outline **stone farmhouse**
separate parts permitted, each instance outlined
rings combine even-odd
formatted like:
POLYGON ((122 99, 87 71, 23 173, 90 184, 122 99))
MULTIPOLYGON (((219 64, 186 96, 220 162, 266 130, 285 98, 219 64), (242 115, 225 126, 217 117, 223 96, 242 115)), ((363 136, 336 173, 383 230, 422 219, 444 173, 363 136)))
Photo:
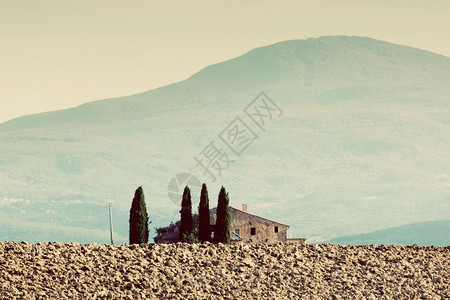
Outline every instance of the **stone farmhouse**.
MULTIPOLYGON (((247 204, 242 204, 242 210, 240 210, 230 206, 231 220, 231 243, 276 243, 280 242, 285 243, 305 243, 305 239, 301 238, 289 239, 287 233, 289 226, 285 224, 254 215, 247 212, 247 204)), ((179 230, 179 221, 166 227, 160 228, 157 231, 157 235, 154 239, 155 243, 174 243, 178 241, 179 230)), ((210 216, 212 231, 213 233, 216 220, 216 208, 210 209, 210 216)))

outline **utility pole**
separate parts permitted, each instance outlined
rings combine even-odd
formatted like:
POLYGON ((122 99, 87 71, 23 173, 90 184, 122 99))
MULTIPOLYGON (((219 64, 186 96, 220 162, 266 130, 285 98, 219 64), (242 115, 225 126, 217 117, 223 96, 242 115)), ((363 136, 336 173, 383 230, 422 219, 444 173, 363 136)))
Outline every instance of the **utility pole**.
POLYGON ((113 203, 109 202, 109 213, 110 229, 110 234, 111 244, 114 244, 113 239, 113 231, 112 214, 112 204, 113 203))

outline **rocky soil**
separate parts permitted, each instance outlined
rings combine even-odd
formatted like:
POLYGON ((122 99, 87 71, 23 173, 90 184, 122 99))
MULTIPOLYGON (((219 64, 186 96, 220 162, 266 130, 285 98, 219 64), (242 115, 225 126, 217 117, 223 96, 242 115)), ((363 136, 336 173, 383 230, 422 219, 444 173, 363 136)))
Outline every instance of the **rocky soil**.
POLYGON ((450 299, 450 247, 384 246, 356 246, 279 244, 267 245, 241 245, 181 244, 161 245, 149 244, 138 246, 134 245, 62 244, 56 243, 34 244, 5 242, 0 244, 0 294, 2 299, 163 299, 168 299, 450 299))

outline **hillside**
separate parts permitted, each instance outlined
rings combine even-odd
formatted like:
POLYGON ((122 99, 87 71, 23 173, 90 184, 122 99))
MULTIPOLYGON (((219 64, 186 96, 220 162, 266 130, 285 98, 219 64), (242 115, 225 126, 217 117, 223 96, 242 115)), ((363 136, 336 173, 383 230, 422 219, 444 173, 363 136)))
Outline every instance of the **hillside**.
MULTIPOLYGON (((128 234, 128 214, 134 190, 143 185, 153 229, 178 218, 179 208, 167 196, 167 185, 174 175, 185 172, 192 173, 208 185, 212 206, 222 183, 230 193, 231 206, 239 207, 243 202, 248 204, 249 212, 290 225, 290 236, 307 237, 311 242, 425 221, 446 219, 450 208, 450 101, 450 58, 421 50, 362 37, 323 37, 316 39, 287 41, 255 49, 237 58, 207 67, 183 81, 132 96, 93 102, 70 109, 22 117, 0 125, 0 229, 6 218, 26 221, 32 224, 51 224, 56 228, 73 228, 108 231, 108 201, 113 203, 114 226, 117 233, 125 238, 128 234), (218 136, 238 116, 258 137, 239 157, 218 136), (212 140, 233 161, 215 182, 194 161, 212 140), (243 111, 262 90, 281 110, 260 129, 243 111)), ((47 241, 51 235, 45 233, 36 240, 47 241)), ((73 241, 87 241, 85 237, 74 236, 73 241)))
MULTIPOLYGON (((2 218, 0 231, 0 235, 4 241, 17 241, 15 242, 27 241, 31 243, 37 243, 44 240, 49 241, 57 241, 65 243, 69 243, 76 240, 82 243, 88 243, 92 241, 97 241, 100 243, 110 243, 110 234, 109 230, 89 229, 59 225, 55 226, 55 224, 47 223, 29 222, 25 220, 2 218)), ((123 243, 128 242, 128 238, 115 233, 114 234, 114 241, 116 242, 123 243)))
POLYGON ((419 246, 450 246, 450 220, 444 221, 434 221, 411 224, 393 228, 386 229, 368 233, 351 236, 339 237, 327 242, 344 245, 378 245, 382 244, 395 245, 406 245, 419 244, 419 246))

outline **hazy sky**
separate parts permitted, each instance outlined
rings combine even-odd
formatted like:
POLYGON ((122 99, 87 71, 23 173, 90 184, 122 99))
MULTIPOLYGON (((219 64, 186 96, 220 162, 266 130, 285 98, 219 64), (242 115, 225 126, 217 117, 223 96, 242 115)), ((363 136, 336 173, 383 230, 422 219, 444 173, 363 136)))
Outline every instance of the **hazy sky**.
POLYGON ((238 56, 256 47, 291 39, 300 39, 325 35, 351 35, 366 36, 424 49, 450 56, 450 0, 381 0, 247 1, 208 1, 92 0, 0 0, 0 122, 25 114, 71 107, 90 101, 140 92, 184 79, 208 65, 238 56))

